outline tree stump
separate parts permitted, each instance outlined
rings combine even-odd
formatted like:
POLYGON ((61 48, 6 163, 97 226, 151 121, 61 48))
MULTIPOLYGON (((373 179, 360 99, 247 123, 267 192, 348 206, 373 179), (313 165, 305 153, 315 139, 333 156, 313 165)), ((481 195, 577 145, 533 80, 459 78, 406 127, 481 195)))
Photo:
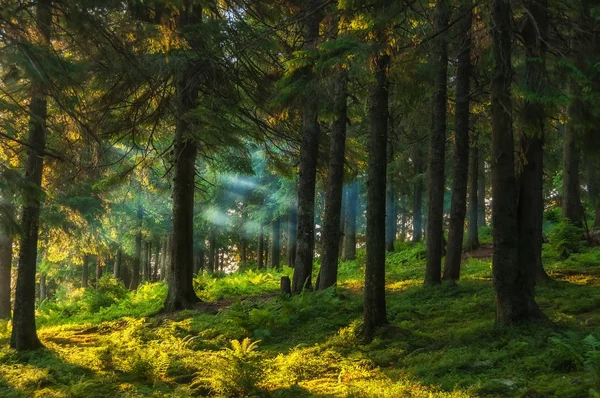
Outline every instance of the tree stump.
POLYGON ((280 280, 280 292, 285 295, 291 295, 291 281, 289 277, 287 276, 282 276, 280 280))

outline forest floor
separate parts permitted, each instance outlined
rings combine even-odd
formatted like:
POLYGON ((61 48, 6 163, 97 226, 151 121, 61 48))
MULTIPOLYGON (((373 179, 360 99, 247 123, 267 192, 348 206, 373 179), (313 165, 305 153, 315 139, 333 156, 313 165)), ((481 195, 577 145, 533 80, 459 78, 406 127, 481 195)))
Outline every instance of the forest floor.
POLYGON ((95 312, 82 305, 100 300, 97 292, 65 298, 63 303, 42 306, 38 315, 39 336, 47 349, 21 355, 7 348, 10 325, 0 325, 0 397, 187 397, 191 396, 356 397, 577 397, 598 396, 600 381, 600 248, 565 259, 544 262, 553 281, 537 287, 537 301, 551 322, 510 328, 496 326, 490 258, 466 258, 460 285, 423 288, 423 246, 404 245, 387 258, 387 301, 389 326, 381 329, 375 339, 367 345, 360 340, 362 305, 362 251, 356 261, 341 263, 339 289, 308 293, 288 299, 277 294, 279 278, 292 272, 249 272, 212 279, 199 277, 195 284, 204 302, 199 309, 168 315, 158 313, 167 290, 163 284, 146 284, 133 294, 95 312))

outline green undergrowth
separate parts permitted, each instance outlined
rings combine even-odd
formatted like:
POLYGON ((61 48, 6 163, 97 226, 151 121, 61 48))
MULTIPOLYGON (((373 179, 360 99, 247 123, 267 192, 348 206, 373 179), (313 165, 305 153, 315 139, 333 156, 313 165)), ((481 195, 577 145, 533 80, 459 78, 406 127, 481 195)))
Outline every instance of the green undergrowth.
POLYGON ((280 277, 291 274, 289 268, 279 272, 249 271, 216 279, 197 277, 195 287, 207 306, 168 315, 158 313, 166 292, 164 284, 145 284, 134 294, 120 290, 108 281, 103 293, 113 298, 85 296, 92 293, 78 292, 58 303, 44 303, 38 314, 39 335, 47 350, 21 355, 7 348, 10 325, 0 323, 0 397, 186 397, 190 396, 257 397, 570 397, 598 396, 600 385, 600 249, 587 250, 545 264, 553 280, 537 286, 537 301, 551 322, 512 327, 496 327, 490 259, 467 259, 458 286, 422 287, 425 253, 422 245, 402 243, 387 258, 387 314, 390 325, 379 330, 374 340, 367 344, 361 340, 363 251, 356 261, 341 262, 339 288, 289 297, 277 295, 280 277))

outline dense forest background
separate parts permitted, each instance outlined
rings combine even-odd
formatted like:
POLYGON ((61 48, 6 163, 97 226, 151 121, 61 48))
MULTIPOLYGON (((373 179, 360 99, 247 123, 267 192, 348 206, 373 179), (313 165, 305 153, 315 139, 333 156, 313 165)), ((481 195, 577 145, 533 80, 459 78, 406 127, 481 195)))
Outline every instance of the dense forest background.
POLYGON ((3 0, 0 6, 0 338, 0 390, 3 396, 267 396, 598 396, 600 389, 600 248, 600 7, 592 0, 400 0, 258 0, 3 0))

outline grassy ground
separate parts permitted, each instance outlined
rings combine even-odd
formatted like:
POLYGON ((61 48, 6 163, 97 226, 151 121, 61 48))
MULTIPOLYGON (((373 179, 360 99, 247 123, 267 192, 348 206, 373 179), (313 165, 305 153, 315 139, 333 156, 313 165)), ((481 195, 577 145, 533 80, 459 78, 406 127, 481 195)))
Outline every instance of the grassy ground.
POLYGON ((374 341, 364 345, 358 338, 362 307, 362 252, 357 261, 340 265, 341 284, 336 293, 332 291, 309 293, 289 299, 277 295, 280 274, 250 272, 215 280, 197 279, 198 292, 207 303, 196 311, 186 311, 171 315, 150 315, 158 311, 167 291, 162 284, 144 285, 135 296, 121 291, 108 281, 104 295, 76 292, 56 304, 43 305, 38 318, 39 334, 47 350, 20 355, 8 348, 9 325, 0 325, 0 397, 35 397, 244 396, 300 397, 307 396, 392 397, 473 397, 481 396, 534 397, 575 397, 598 396, 600 381, 600 249, 573 255, 566 261, 546 258, 547 270, 554 280, 537 288, 537 301, 553 323, 503 329, 494 325, 494 304, 490 259, 468 259, 463 266, 463 277, 458 287, 423 288, 423 246, 400 245, 398 252, 388 256, 387 297, 389 327, 382 329, 374 341))

